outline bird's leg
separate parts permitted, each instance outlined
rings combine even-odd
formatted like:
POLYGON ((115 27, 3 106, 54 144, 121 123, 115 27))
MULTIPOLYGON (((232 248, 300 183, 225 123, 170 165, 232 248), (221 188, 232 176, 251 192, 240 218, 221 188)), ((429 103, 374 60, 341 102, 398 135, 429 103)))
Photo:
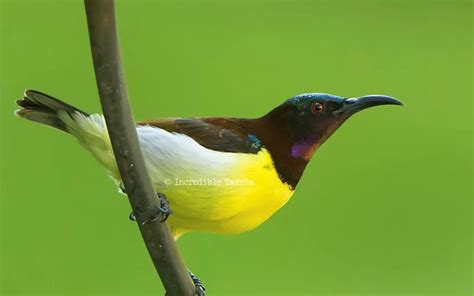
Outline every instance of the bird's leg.
MULTIPOLYGON (((190 271, 188 271, 191 278, 194 284, 196 289, 194 294, 192 295, 195 296, 205 296, 205 290, 206 290, 201 281, 190 271)), ((166 296, 169 294, 165 292, 165 296, 166 296)))
MULTIPOLYGON (((169 206, 169 203, 165 195, 161 193, 157 193, 158 196, 160 201, 160 206, 156 205, 155 204, 155 209, 150 210, 152 212, 147 214, 146 212, 141 215, 146 215, 148 216, 142 224, 150 223, 155 221, 159 219, 160 222, 165 222, 168 218, 172 213, 172 212, 169 206)), ((136 218, 134 212, 132 211, 129 216, 129 220, 136 221, 136 218)))
POLYGON ((200 279, 190 271, 189 272, 190 276, 196 288, 195 295, 196 296, 205 296, 205 290, 206 290, 202 283, 200 279))

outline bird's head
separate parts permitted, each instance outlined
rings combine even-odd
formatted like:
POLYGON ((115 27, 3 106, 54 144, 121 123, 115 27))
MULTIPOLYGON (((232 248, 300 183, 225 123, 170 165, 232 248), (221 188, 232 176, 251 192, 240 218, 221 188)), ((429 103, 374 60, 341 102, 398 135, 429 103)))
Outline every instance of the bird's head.
POLYGON ((333 95, 320 93, 309 93, 295 96, 289 99, 269 113, 266 117, 271 118, 272 122, 278 121, 277 125, 281 130, 282 136, 287 137, 291 144, 291 157, 298 158, 308 161, 319 146, 324 143, 327 138, 352 115, 362 110, 379 105, 402 105, 402 103, 394 98, 382 95, 371 95, 354 98, 345 98, 333 95))

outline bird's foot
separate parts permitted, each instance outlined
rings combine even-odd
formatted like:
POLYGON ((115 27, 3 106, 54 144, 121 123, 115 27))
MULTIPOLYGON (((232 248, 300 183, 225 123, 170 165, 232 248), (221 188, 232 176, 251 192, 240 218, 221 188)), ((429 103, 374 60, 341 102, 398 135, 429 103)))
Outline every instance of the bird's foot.
POLYGON ((195 294, 193 295, 198 296, 205 296, 205 290, 206 290, 200 279, 190 271, 189 272, 190 276, 196 288, 195 294))
MULTIPOLYGON (((141 224, 145 224, 153 222, 157 220, 161 222, 165 222, 172 213, 172 212, 169 206, 169 203, 165 195, 161 193, 157 193, 158 196, 160 201, 160 206, 156 205, 155 205, 154 209, 150 209, 148 212, 146 211, 140 215, 145 215, 145 218, 143 223, 141 224)), ((136 221, 136 217, 133 211, 132 211, 129 216, 129 220, 136 221)))

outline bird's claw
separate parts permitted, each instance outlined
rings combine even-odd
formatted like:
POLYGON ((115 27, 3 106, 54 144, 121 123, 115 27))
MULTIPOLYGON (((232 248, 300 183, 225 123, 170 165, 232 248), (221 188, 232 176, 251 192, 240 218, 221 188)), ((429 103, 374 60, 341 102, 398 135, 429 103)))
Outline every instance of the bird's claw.
MULTIPOLYGON (((160 201, 160 206, 159 206, 155 204, 154 209, 147 211, 152 213, 147 214, 147 212, 145 212, 141 215, 145 215, 145 217, 147 217, 142 224, 145 224, 153 222, 157 220, 161 222, 165 222, 172 213, 172 212, 169 206, 169 203, 165 195, 161 193, 157 193, 160 201)), ((129 214, 129 219, 133 221, 136 221, 136 217, 133 211, 129 214)))
POLYGON ((195 275, 193 273, 189 271, 190 276, 196 288, 196 290, 194 296, 205 296, 205 290, 206 290, 200 279, 195 275))

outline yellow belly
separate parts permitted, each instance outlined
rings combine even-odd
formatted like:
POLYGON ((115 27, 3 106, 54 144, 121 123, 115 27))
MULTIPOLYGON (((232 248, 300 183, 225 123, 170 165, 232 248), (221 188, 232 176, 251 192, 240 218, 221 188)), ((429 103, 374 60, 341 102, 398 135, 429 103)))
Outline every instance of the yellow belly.
POLYGON ((218 172, 218 174, 209 171, 204 173, 201 178, 185 179, 176 178, 168 181, 168 186, 156 188, 167 196, 173 213, 168 221, 176 238, 187 231, 204 231, 228 234, 235 234, 253 229, 265 221, 288 201, 293 192, 288 185, 283 183, 279 178, 274 166, 270 154, 264 149, 257 154, 239 154, 234 166, 218 172))

